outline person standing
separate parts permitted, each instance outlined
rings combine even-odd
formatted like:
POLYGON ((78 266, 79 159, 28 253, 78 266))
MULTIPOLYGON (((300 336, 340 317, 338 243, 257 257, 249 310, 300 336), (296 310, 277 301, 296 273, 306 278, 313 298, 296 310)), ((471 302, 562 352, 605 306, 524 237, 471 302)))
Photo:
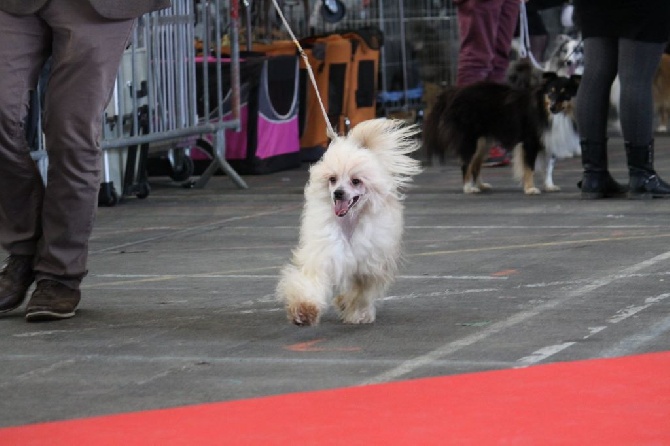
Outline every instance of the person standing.
POLYGON ((147 12, 171 6, 170 0, 3 0, 0 4, 0 140, 0 245, 9 255, 0 277, 0 314, 18 308, 26 298, 29 287, 36 281, 36 285, 27 305, 25 316, 27 321, 64 319, 74 316, 81 297, 80 284, 87 272, 88 243, 94 220, 101 174, 101 153, 100 142, 103 112, 111 95, 119 65, 137 17, 147 12), (42 66, 50 56, 52 64, 43 109, 43 128, 49 163, 45 185, 30 153, 25 134, 25 123, 28 115, 30 91, 35 90, 42 66))
POLYGON ((653 112, 652 83, 664 49, 670 35, 670 0, 574 0, 575 22, 581 30, 584 41, 584 70, 576 100, 576 117, 581 139, 583 174, 581 185, 581 198, 590 199, 628 195, 633 198, 670 197, 670 186, 659 177, 654 168, 653 112), (618 73, 620 81, 620 118, 625 145, 629 175, 628 188, 616 182, 608 171, 607 152, 607 122, 609 106, 610 89, 618 73))
MULTIPOLYGON (((480 81, 505 82, 510 60, 509 56, 514 34, 518 20, 520 5, 519 0, 454 0, 457 10, 459 34, 459 47, 456 86, 465 86, 480 81)), ((509 157, 505 149, 496 145, 490 149, 488 158, 484 162, 484 166, 497 166, 509 164, 509 157)))

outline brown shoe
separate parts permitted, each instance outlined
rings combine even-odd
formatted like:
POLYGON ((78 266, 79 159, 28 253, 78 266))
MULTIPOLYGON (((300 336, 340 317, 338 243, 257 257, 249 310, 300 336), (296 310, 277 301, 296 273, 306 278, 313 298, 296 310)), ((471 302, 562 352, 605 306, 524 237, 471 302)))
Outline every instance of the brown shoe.
POLYGON ((73 317, 80 301, 81 295, 80 291, 70 288, 63 284, 54 280, 43 279, 38 281, 35 289, 26 307, 26 320, 30 322, 39 321, 46 321, 63 319, 73 317))
POLYGON ((0 313, 8 312, 20 306, 25 299, 28 290, 34 280, 34 274, 32 264, 33 256, 15 255, 10 255, 7 259, 4 267, 0 273, 0 313))

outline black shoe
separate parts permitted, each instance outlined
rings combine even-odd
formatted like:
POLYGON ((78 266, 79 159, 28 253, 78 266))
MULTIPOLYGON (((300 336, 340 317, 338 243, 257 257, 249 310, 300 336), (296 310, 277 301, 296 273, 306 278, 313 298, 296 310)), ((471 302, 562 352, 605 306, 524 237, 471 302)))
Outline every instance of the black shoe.
POLYGON ((578 184, 578 186, 581 190, 581 199, 595 199, 615 197, 624 197, 628 191, 629 188, 616 182, 608 171, 596 172, 590 171, 592 172, 584 172, 583 178, 578 184))
POLYGON ((0 313, 8 312, 15 309, 20 306, 25 299, 28 290, 34 280, 34 274, 32 264, 33 260, 33 256, 11 255, 7 259, 4 267, 0 274, 0 313))
POLYGON ((627 187, 621 185, 614 180, 608 170, 607 140, 597 142, 588 140, 581 140, 580 143, 582 154, 583 178, 577 185, 581 190, 581 199, 595 199, 624 196, 628 191, 627 187))
POLYGON ((628 162, 630 182, 629 183, 629 198, 634 199, 663 198, 670 197, 670 186, 659 177, 654 169, 654 141, 652 140, 649 144, 640 146, 625 142, 626 151, 628 162))
POLYGON ((658 176, 655 172, 635 171, 631 171, 630 184, 629 198, 633 199, 670 198, 670 186, 658 176))
POLYGON ((39 321, 49 321, 69 318, 74 316, 81 297, 80 290, 72 289, 61 283, 54 280, 44 279, 38 281, 35 289, 27 305, 25 319, 30 322, 39 321))

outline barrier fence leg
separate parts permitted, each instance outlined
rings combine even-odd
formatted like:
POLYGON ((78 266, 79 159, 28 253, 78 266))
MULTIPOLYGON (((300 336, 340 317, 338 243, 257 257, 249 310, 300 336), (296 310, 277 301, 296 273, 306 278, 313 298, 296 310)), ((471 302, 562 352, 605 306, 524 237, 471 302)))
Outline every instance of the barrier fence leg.
POLYGON ((214 158, 200 177, 193 185, 194 188, 203 188, 218 169, 221 168, 228 177, 241 189, 248 189, 248 185, 246 183, 229 164, 225 159, 225 138, 224 129, 218 129, 214 136, 214 158))

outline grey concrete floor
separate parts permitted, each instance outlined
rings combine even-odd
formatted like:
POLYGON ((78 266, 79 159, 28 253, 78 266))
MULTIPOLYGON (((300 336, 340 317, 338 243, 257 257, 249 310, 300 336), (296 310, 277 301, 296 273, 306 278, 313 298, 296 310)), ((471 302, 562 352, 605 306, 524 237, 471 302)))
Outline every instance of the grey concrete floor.
MULTIPOLYGON (((526 197, 512 179, 510 167, 484 169, 485 178, 497 187, 492 193, 472 197, 461 194, 459 169, 454 163, 425 169, 406 198, 406 261, 388 296, 379 303, 377 323, 365 326, 342 325, 331 311, 317 327, 301 328, 290 325, 273 294, 279 268, 287 261, 296 242, 306 168, 246 178, 250 189, 240 191, 224 176, 217 176, 203 189, 185 189, 163 177, 151 178, 152 194, 146 199, 129 198, 112 208, 100 208, 90 247, 90 273, 83 285, 83 301, 75 319, 30 325, 23 320, 23 308, 0 317, 0 427, 97 415, 435 376, 670 350, 670 200, 636 201, 621 199, 582 201, 575 185, 581 174, 579 159, 559 161, 554 177, 563 191, 526 197)), ((627 181, 621 138, 611 138, 610 157, 614 177, 627 181)), ((670 138, 658 136, 656 169, 670 181, 670 138)))

